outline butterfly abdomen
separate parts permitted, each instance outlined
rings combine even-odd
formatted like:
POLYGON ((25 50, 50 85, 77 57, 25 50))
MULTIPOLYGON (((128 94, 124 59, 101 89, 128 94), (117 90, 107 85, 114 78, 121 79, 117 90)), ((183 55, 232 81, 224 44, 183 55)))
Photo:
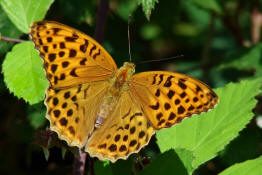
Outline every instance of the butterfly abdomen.
POLYGON ((130 63, 126 62, 119 70, 115 72, 115 74, 110 80, 110 86, 107 93, 104 98, 101 104, 96 118, 95 127, 97 128, 101 126, 106 118, 111 115, 116 106, 117 103, 123 91, 128 90, 128 83, 131 77, 134 73, 135 69, 134 70, 135 65, 132 63, 130 63))

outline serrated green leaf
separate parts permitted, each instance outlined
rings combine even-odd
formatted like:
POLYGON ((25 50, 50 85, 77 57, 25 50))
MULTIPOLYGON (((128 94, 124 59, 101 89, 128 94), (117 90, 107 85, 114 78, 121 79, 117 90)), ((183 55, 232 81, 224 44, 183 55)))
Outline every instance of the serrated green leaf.
POLYGON ((43 19, 47 11, 54 0, 18 0, 20 1, 14 0, 1 0, 0 3, 3 9, 11 20, 16 26, 19 30, 25 33, 29 33, 29 28, 32 22, 43 19))
POLYGON ((155 6, 155 4, 159 1, 157 0, 138 0, 138 2, 142 4, 142 7, 144 12, 147 19, 149 20, 150 18, 151 13, 155 6))
POLYGON ((218 0, 192 0, 192 4, 193 3, 201 7, 206 9, 211 10, 219 14, 223 13, 222 12, 222 9, 217 1, 218 0))
POLYGON ((45 94, 45 90, 48 85, 48 82, 45 76, 44 70, 42 66, 42 61, 37 52, 34 48, 33 43, 28 41, 23 43, 16 44, 11 51, 7 54, 2 66, 2 71, 4 75, 4 80, 7 86, 12 93, 19 98, 23 97, 23 99, 31 104, 39 103, 43 99, 45 94))
POLYGON ((261 174, 262 170, 262 156, 261 156, 258 158, 253 160, 249 160, 242 163, 236 164, 228 168, 218 175, 257 175, 261 174))
POLYGON ((193 152, 195 158, 192 163, 192 167, 195 169, 200 165, 214 157, 221 150, 234 138, 237 136, 239 131, 243 129, 253 116, 252 110, 257 102, 254 97, 259 93, 259 88, 261 84, 261 79, 255 79, 257 80, 243 81, 239 83, 231 83, 224 87, 216 90, 219 97, 220 101, 217 107, 211 111, 204 113, 199 116, 194 116, 190 119, 186 119, 180 124, 168 129, 164 129, 157 132, 157 143, 162 153, 172 148, 176 149, 179 148, 183 148, 193 152))

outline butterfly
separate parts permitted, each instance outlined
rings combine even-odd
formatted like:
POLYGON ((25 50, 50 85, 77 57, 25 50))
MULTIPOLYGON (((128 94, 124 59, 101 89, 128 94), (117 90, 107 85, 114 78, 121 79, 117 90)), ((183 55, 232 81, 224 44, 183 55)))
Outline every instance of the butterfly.
POLYGON ((56 132, 59 138, 66 141, 68 145, 78 147, 89 153, 93 157, 97 157, 101 160, 107 159, 113 162, 119 159, 127 159, 130 154, 139 152, 149 141, 155 131, 164 128, 168 128, 177 123, 181 122, 185 117, 189 117, 195 114, 199 114, 213 108, 218 102, 218 96, 207 85, 200 81, 183 74, 163 71, 152 71, 135 74, 135 64, 126 61, 123 66, 118 69, 116 63, 107 51, 97 42, 89 36, 73 28, 56 22, 48 21, 39 21, 32 24, 30 29, 30 37, 43 60, 43 64, 49 84, 49 86, 46 90, 45 104, 47 108, 46 118, 50 121, 50 129, 56 132))

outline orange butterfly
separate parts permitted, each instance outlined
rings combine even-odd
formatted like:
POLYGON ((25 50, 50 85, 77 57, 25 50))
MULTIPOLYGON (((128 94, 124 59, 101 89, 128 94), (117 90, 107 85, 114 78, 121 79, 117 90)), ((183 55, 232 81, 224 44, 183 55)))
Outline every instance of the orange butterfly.
POLYGON ((47 112, 46 117, 50 122, 50 128, 58 134, 59 138, 64 140, 71 146, 75 146, 82 148, 92 156, 98 157, 100 160, 108 159, 114 162, 118 159, 125 159, 132 153, 136 153, 148 143, 152 135, 159 129, 169 127, 194 114, 198 114, 214 107, 218 102, 218 96, 205 84, 195 79, 183 74, 161 71, 144 72, 133 75, 135 71, 135 65, 127 61, 122 67, 118 69, 113 59, 102 46, 89 36, 75 29, 56 22, 46 21, 32 23, 31 27, 30 36, 40 54, 43 59, 47 78, 50 84, 46 91, 46 96, 45 103, 47 107, 47 112))

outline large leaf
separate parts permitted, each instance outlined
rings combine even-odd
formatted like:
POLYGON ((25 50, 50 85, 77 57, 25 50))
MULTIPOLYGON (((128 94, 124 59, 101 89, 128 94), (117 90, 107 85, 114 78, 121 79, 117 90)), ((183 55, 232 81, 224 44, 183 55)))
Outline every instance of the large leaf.
MULTIPOLYGON (((237 136, 239 131, 243 129, 253 116, 252 110, 257 102, 254 97, 258 94, 261 83, 261 79, 255 79, 257 80, 243 81, 239 83, 231 83, 224 87, 216 90, 217 93, 220 99, 219 105, 211 111, 201 114, 201 116, 194 116, 190 119, 186 119, 180 124, 168 129, 164 129, 157 132, 157 142, 161 151, 164 152, 172 148, 174 149, 183 148, 189 151, 191 151, 195 158, 192 162, 193 169, 195 169, 200 165, 214 157, 221 150, 234 138, 237 136)), ((188 169, 189 174, 193 172, 188 169)))
POLYGON ((43 19, 47 11, 54 0, 1 0, 0 3, 3 9, 7 14, 13 23, 16 25, 18 29, 25 33, 29 33, 29 28, 32 22, 43 19))
POLYGON ((142 4, 142 7, 146 17, 148 20, 150 19, 151 11, 154 9, 155 5, 158 1, 159 0, 138 0, 138 2, 142 4))
POLYGON ((26 42, 15 45, 12 50, 7 54, 2 66, 2 71, 4 75, 4 80, 6 84, 10 91, 14 93, 18 98, 22 98, 31 104, 34 104, 44 99, 45 90, 48 84, 48 82, 45 76, 44 70, 42 66, 42 61, 39 56, 36 50, 35 50, 32 42, 26 42))
POLYGON ((253 160, 249 160, 242 163, 236 164, 228 168, 218 175, 260 175, 262 171, 262 156, 261 156, 258 158, 253 160))

